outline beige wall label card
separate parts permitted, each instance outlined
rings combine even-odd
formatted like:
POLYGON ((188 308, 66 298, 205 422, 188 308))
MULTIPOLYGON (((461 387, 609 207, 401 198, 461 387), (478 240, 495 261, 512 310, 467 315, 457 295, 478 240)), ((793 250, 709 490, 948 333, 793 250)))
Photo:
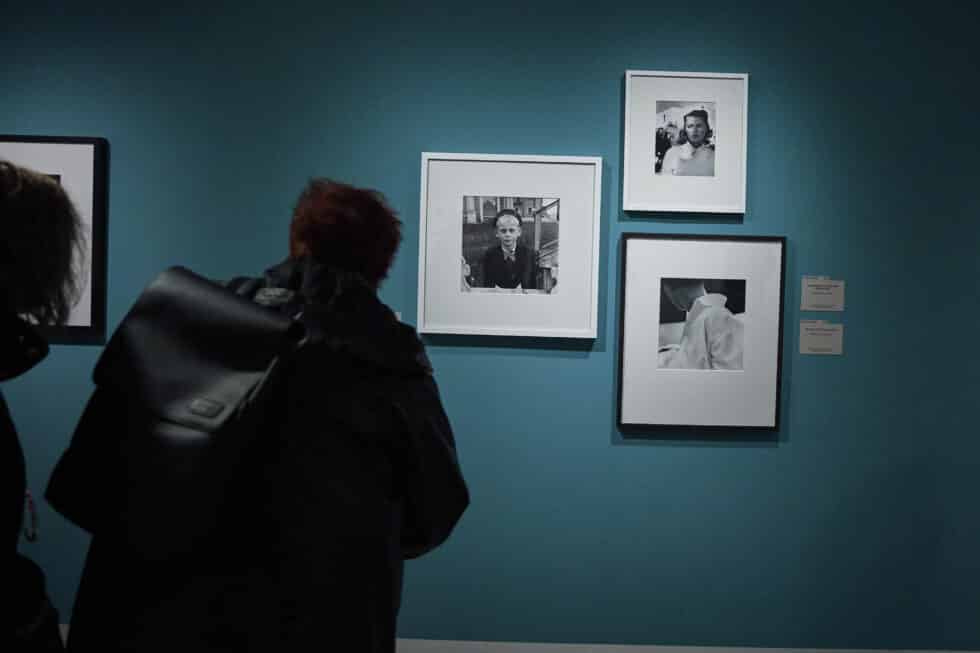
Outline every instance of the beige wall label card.
POLYGON ((825 276, 802 276, 801 310, 808 311, 843 311, 845 298, 845 282, 841 280, 832 280, 825 276))
POLYGON ((828 322, 821 320, 800 320, 800 353, 815 355, 842 355, 843 333, 843 325, 828 322))

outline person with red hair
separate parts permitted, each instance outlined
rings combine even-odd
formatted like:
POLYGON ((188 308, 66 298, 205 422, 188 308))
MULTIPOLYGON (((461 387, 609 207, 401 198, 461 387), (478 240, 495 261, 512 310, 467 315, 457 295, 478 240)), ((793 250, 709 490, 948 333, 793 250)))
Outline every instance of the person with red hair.
POLYGON ((387 275, 401 239, 400 222, 380 193, 325 179, 313 179, 302 192, 295 207, 289 229, 289 252, 292 260, 299 260, 305 257, 315 261, 325 262, 332 268, 356 273, 376 289, 387 275))
POLYGON ((388 274, 401 237, 401 222, 379 193, 324 179, 312 179, 300 195, 289 227, 289 257, 257 278, 237 278, 228 284, 233 290, 274 311, 301 319, 310 340, 286 366, 281 406, 273 409, 272 426, 260 435, 260 449, 240 465, 249 480, 246 496, 235 496, 235 519, 212 548, 219 553, 164 574, 158 569, 136 572, 120 563, 121 549, 90 553, 75 608, 68 650, 178 651, 183 650, 286 651, 329 650, 388 653, 394 652, 404 560, 422 555, 445 541, 470 501, 459 467, 454 439, 424 347, 413 328, 400 322, 376 294, 388 274))
POLYGON ((404 559, 420 556, 445 541, 470 500, 458 465, 454 439, 424 347, 413 328, 398 321, 391 310, 378 299, 377 290, 389 272, 401 238, 401 222, 380 193, 325 179, 312 179, 299 196, 289 228, 289 258, 257 279, 231 284, 257 302, 294 315, 301 312, 316 341, 292 371, 280 435, 281 446, 269 459, 265 477, 276 543, 265 552, 277 561, 271 599, 262 602, 271 612, 252 615, 256 621, 278 615, 269 649, 289 650, 280 637, 291 643, 347 642, 346 651, 393 651, 404 559))

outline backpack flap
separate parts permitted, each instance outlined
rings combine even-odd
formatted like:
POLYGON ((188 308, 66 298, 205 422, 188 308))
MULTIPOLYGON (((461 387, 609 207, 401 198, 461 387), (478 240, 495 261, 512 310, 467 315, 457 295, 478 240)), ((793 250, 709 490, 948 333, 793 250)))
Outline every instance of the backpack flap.
POLYGON ((55 509, 90 532, 111 532, 148 557, 164 557, 190 550, 213 528, 238 458, 257 433, 260 418, 256 399, 277 369, 281 356, 300 346, 304 328, 290 318, 264 308, 183 268, 171 268, 162 273, 142 294, 113 335, 94 371, 96 390, 77 427, 70 446, 52 476, 47 495, 55 509))
POLYGON ((222 426, 251 392, 277 356, 298 343, 302 336, 302 326, 289 317, 262 307, 183 268, 170 268, 161 274, 142 294, 113 335, 94 371, 94 381, 100 387, 109 387, 162 419, 212 433, 222 426))

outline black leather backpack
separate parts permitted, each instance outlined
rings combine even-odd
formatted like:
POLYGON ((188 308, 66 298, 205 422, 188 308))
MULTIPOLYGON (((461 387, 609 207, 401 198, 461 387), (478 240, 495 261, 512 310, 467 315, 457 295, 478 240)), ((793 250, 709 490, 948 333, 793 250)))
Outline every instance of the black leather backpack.
POLYGON ((190 552, 207 540, 221 521, 222 506, 234 499, 232 490, 245 452, 261 435, 275 403, 281 399, 282 370, 306 340, 301 322, 259 305, 182 267, 166 269, 146 288, 112 336, 93 372, 96 388, 83 413, 68 448, 53 471, 45 497, 59 513, 94 535, 108 534, 145 559, 164 559, 190 552))

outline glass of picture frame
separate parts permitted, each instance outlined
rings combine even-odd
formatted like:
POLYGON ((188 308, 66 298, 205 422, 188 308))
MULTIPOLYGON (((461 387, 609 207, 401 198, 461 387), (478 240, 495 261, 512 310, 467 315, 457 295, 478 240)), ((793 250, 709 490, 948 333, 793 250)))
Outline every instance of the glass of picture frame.
POLYGON ((623 211, 642 211, 724 213, 744 213, 746 201, 746 166, 748 74, 627 70, 625 81, 623 211))
POLYGON ((595 338, 597 331, 601 177, 601 157, 443 153, 422 153, 419 259, 418 328, 421 333, 582 338, 595 338))
POLYGON ((622 238, 622 277, 620 351, 619 426, 667 426, 778 429, 781 367, 785 237, 674 235, 626 233, 622 238))
POLYGON ((103 344, 105 340, 106 310, 106 248, 107 226, 108 142, 105 138, 45 136, 0 135, 0 159, 50 176, 63 187, 77 209, 81 221, 84 246, 75 264, 83 282, 78 300, 64 325, 37 325, 48 342, 60 344, 103 344))

